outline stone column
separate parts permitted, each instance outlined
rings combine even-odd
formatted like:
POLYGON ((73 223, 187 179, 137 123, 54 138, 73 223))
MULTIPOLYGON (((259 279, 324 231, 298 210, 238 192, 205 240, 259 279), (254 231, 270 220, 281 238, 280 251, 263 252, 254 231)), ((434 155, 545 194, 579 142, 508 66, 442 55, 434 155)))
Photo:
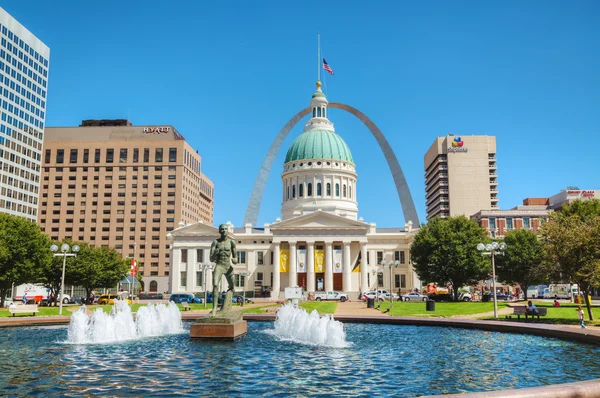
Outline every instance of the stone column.
POLYGON ((297 261, 296 242, 289 242, 290 248, 289 274, 289 279, 288 281, 289 287, 297 287, 297 261))
POLYGON ((361 246, 361 255, 360 278, 360 284, 361 292, 364 293, 368 292, 369 288, 367 278, 368 271, 367 256, 367 243, 362 241, 361 246))
POLYGON ((326 242, 325 261, 325 291, 329 291, 333 290, 333 279, 332 248, 332 242, 326 242))
POLYGON ((187 278, 187 285, 185 291, 187 293, 194 293, 195 275, 196 270, 197 254, 196 249, 192 249, 188 248, 187 278))
MULTIPOLYGON (((206 278, 203 282, 203 289, 206 288, 207 292, 212 292, 213 285, 212 284, 212 271, 208 270, 207 270, 203 272, 203 278, 206 278)), ((209 263, 210 261, 210 249, 203 249, 203 253, 204 263, 209 263)))
POLYGON ((277 300, 279 296, 280 288, 280 243, 274 243, 274 252, 273 275, 273 284, 271 294, 271 298, 277 300))
POLYGON ((348 292, 352 291, 351 280, 351 261, 350 263, 351 252, 350 248, 351 242, 343 242, 344 246, 343 257, 343 291, 348 292))
POLYGON ((314 256, 314 242, 307 242, 307 292, 315 292, 315 279, 314 256))
POLYGON ((182 265, 181 262, 181 249, 175 247, 172 251, 172 256, 173 256, 171 264, 170 276, 171 280, 170 293, 178 292, 180 288, 180 278, 182 265))

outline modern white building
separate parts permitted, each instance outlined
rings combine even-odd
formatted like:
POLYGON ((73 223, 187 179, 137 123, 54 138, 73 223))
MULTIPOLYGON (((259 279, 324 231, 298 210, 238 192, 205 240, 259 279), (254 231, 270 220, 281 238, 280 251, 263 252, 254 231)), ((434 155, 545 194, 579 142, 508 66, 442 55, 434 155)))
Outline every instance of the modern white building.
POLYGON ((1 104, 0 133, 0 211, 25 217, 33 221, 37 221, 39 187, 40 183, 41 160, 44 132, 50 49, 41 41, 3 9, 0 7, 0 100, 1 104))
MULTIPOLYGON (((236 291, 253 291, 257 294, 269 292, 273 299, 282 298, 285 287, 303 287, 307 292, 336 290, 355 294, 350 296, 355 299, 359 292, 366 292, 381 287, 395 291, 406 291, 421 287, 409 259, 409 247, 415 232, 410 221, 402 228, 377 228, 376 223, 369 223, 358 217, 358 194, 356 166, 350 150, 327 117, 327 100, 318 83, 310 103, 311 117, 305 125, 303 133, 295 139, 288 151, 283 167, 282 180, 282 217, 257 229, 249 223, 240 229, 227 222, 230 237, 236 240, 239 263, 234 266, 236 291)), ((184 292, 197 293, 212 289, 211 271, 206 272, 211 244, 219 236, 218 227, 199 223, 187 225, 182 224, 168 235, 171 242, 170 292, 184 292)), ((227 288, 223 280, 221 291, 227 288)))

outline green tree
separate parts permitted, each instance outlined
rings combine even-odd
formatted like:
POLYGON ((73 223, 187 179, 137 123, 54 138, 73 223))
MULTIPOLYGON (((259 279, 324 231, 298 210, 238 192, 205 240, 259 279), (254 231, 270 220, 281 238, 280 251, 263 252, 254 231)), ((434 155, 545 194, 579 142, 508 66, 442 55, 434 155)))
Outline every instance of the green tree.
POLYGON ((86 289, 86 301, 90 296, 92 291, 97 288, 114 288, 120 281, 126 277, 129 271, 129 265, 115 249, 107 247, 94 247, 87 244, 83 243, 79 253, 73 262, 69 280, 71 284, 77 285, 86 289))
POLYGON ((477 224, 478 223, 463 216, 446 218, 433 218, 427 225, 423 225, 415 236, 410 252, 414 269, 421 280, 425 282, 436 282, 440 284, 449 284, 453 286, 454 300, 458 300, 458 289, 467 284, 472 284, 487 277, 492 268, 489 258, 483 257, 477 249, 477 244, 482 242, 487 238, 485 229, 477 224))
POLYGON ((593 320, 590 301, 588 299, 590 288, 600 283, 600 201, 595 200, 576 201, 549 216, 549 221, 542 226, 541 231, 545 252, 549 260, 554 264, 563 277, 577 283, 585 298, 589 319, 593 320))
POLYGON ((47 262, 51 261, 50 242, 49 238, 41 232, 39 227, 34 223, 24 218, 0 212, 0 307, 3 307, 5 298, 14 286, 35 281, 39 271, 47 262))
POLYGON ((495 257, 496 265, 496 273, 499 280, 508 284, 519 284, 527 301, 527 287, 532 284, 536 284, 541 283, 547 279, 548 273, 548 269, 543 264, 543 253, 542 246, 536 233, 530 230, 522 229, 509 231, 504 238, 504 242, 507 246, 502 255, 495 257))

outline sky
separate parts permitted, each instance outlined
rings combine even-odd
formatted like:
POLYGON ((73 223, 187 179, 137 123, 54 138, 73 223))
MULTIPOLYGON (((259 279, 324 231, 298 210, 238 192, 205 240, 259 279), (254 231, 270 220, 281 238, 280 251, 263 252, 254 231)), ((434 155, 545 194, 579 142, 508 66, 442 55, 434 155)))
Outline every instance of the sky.
MULTIPOLYGON (((129 118, 134 125, 173 125, 202 156, 202 172, 215 183, 215 225, 228 221, 241 228, 252 188, 263 160, 275 136, 294 114, 308 106, 317 78, 317 32, 321 34, 322 54, 336 74, 324 78, 324 91, 330 101, 346 103, 364 112, 382 130, 402 166, 421 222, 426 221, 423 156, 438 135, 496 135, 500 208, 507 209, 520 204, 525 197, 548 197, 571 185, 586 189, 600 189, 598 143, 600 127, 600 1, 375 1, 242 1, 0 0, 1 6, 51 48, 46 126, 78 126, 83 119, 129 118)), ((333 109, 328 116, 352 151, 358 175, 357 191, 359 216, 382 227, 402 227, 405 221, 390 171, 378 145, 368 129, 352 115, 333 109)), ((299 122, 285 140, 269 177, 257 224, 273 223, 281 212, 281 178, 286 150, 303 129, 299 122)))

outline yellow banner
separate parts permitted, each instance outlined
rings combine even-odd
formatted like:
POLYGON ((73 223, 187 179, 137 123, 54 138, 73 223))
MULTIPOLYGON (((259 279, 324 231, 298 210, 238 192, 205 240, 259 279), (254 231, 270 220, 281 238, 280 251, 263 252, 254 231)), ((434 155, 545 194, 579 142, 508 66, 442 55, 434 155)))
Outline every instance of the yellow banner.
POLYGON ((315 250, 314 253, 314 264, 315 272, 318 273, 325 272, 325 267, 324 250, 315 250))
POLYGON ((359 254, 352 270, 352 272, 360 272, 361 260, 361 252, 359 252, 359 254))
POLYGON ((280 252, 280 272, 288 272, 289 266, 289 249, 281 249, 280 252))

